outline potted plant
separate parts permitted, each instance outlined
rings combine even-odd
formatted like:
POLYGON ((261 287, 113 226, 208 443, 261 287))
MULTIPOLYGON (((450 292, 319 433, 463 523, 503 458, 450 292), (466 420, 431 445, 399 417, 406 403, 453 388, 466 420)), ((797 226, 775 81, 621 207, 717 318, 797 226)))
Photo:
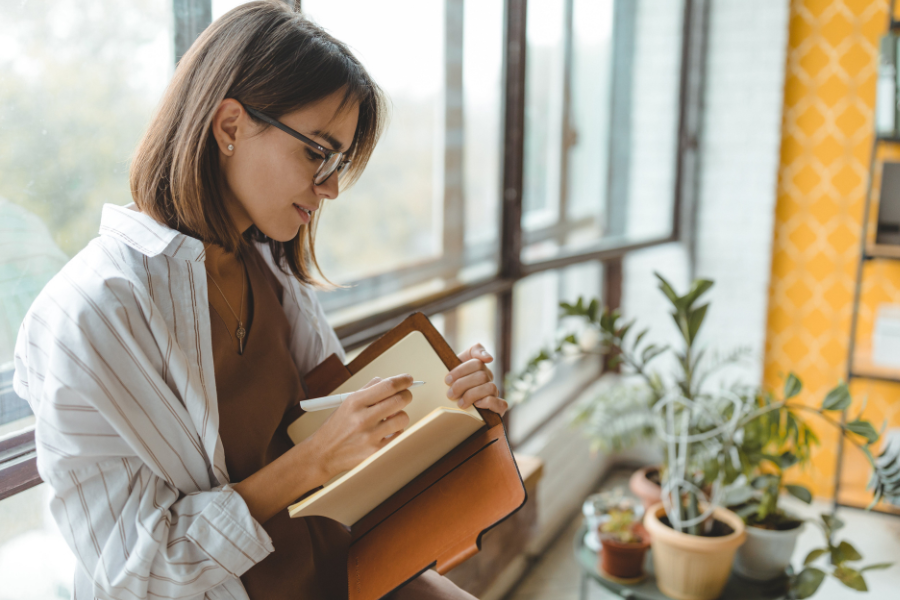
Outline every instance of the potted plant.
POLYGON ((740 470, 718 462, 721 449, 734 437, 740 406, 717 391, 704 389, 710 375, 721 366, 739 359, 742 353, 707 359, 693 347, 709 305, 697 303, 713 284, 705 280, 696 281, 686 295, 679 296, 665 279, 658 275, 660 287, 672 306, 672 314, 684 344, 679 350, 643 343, 647 330, 632 334, 633 323, 624 323, 617 312, 601 311, 597 301, 561 305, 563 315, 579 317, 587 321, 587 330, 599 333, 596 348, 587 347, 574 333, 562 338, 554 348, 542 351, 517 378, 526 392, 544 363, 566 354, 568 344, 584 352, 595 351, 606 356, 608 370, 621 367, 637 381, 625 381, 583 406, 574 418, 600 446, 625 444, 654 432, 665 453, 661 490, 663 502, 648 509, 643 522, 650 535, 657 583, 662 592, 676 599, 695 600, 718 598, 728 579, 735 550, 745 539, 745 526, 740 517, 717 504, 722 488, 739 474, 740 470), (667 351, 676 359, 678 368, 673 378, 666 379, 649 367, 649 363, 667 351))
MULTIPOLYGON (((654 427, 654 406, 673 389, 649 364, 668 351, 668 347, 645 342, 646 329, 634 334, 633 322, 624 322, 618 311, 609 311, 601 307, 598 300, 578 298, 574 303, 560 302, 560 316, 580 323, 580 331, 562 333, 555 343, 542 349, 528 361, 520 372, 509 374, 506 380, 507 399, 512 403, 525 402, 549 376, 552 366, 558 362, 589 354, 601 355, 605 360, 606 371, 621 371, 625 377, 609 385, 600 387, 596 393, 578 402, 571 421, 590 439, 592 450, 618 452, 632 447, 639 442, 649 442, 659 447, 660 443, 654 427)), ((661 499, 662 466, 654 465, 635 471, 629 482, 629 489, 640 498, 646 510, 661 499)), ((712 354, 700 365, 700 356, 691 369, 695 386, 702 386, 714 374, 725 367, 738 362, 749 353, 747 348, 739 348, 729 354, 712 354)), ((700 280, 695 283, 691 293, 696 299, 712 286, 712 282, 700 280)), ((657 273, 662 288, 671 290, 671 286, 657 273)), ((704 305, 697 328, 706 309, 704 305)))
POLYGON ((645 511, 661 501, 661 471, 659 466, 649 466, 636 470, 629 479, 629 488, 641 501, 645 511))
MULTIPOLYGON (((739 548, 735 558, 734 569, 740 576, 757 581, 768 581, 785 576, 795 549, 797 538, 805 526, 802 519, 783 510, 777 506, 778 499, 784 488, 780 473, 761 475, 752 480, 752 490, 746 503, 729 507, 744 519, 747 529, 747 538, 745 543, 739 548)), ((811 501, 811 497, 803 499, 807 503, 811 501)), ((808 493, 807 489, 796 487, 808 493)))
POLYGON ((599 535, 603 550, 600 554, 600 566, 601 572, 616 579, 629 581, 642 578, 644 573, 643 566, 646 552, 650 545, 649 536, 633 510, 610 510, 607 518, 599 527, 599 535))
POLYGON ((636 520, 640 521, 644 513, 644 509, 633 498, 626 496, 620 486, 609 490, 590 495, 585 500, 582 506, 582 512, 587 528, 584 543, 591 550, 598 553, 602 551, 602 545, 600 539, 600 527, 609 520, 611 513, 628 513, 633 515, 636 520))
MULTIPOLYGON (((524 371, 508 380, 509 397, 527 398, 549 365, 577 353, 597 353, 605 356, 608 370, 621 369, 626 377, 580 405, 574 419, 592 439, 592 446, 616 450, 654 434, 665 454, 661 491, 663 502, 647 511, 644 522, 651 538, 658 585, 664 593, 676 599, 704 600, 718 597, 729 577, 733 556, 746 537, 746 525, 741 517, 723 507, 724 493, 742 485, 740 478, 757 483, 756 493, 777 495, 781 488, 802 494, 797 486, 782 485, 763 472, 747 477, 761 462, 751 451, 756 443, 761 456, 764 443, 753 437, 761 430, 778 430, 795 442, 798 435, 815 438, 797 414, 810 409, 835 423, 825 412, 845 410, 851 403, 845 384, 830 392, 819 410, 789 402, 800 391, 799 380, 789 377, 784 400, 777 403, 768 393, 741 394, 737 389, 710 389, 709 376, 723 366, 739 361, 747 351, 743 349, 724 355, 710 355, 694 346, 709 305, 698 303, 713 283, 705 280, 695 281, 687 293, 679 296, 665 279, 658 275, 661 289, 672 306, 671 314, 684 342, 676 350, 643 342, 647 331, 634 332, 632 322, 624 323, 618 313, 601 309, 597 301, 560 304, 562 315, 580 318, 586 326, 581 332, 565 335, 552 347, 543 350, 529 362, 524 371), (673 377, 664 378, 648 365, 664 352, 674 357, 677 367, 673 377)), ((872 425, 857 417, 841 428, 866 454, 875 468, 875 498, 897 486, 898 461, 891 454, 874 463, 869 447, 878 437, 872 425)), ((802 572, 790 580, 794 583, 808 580, 810 575, 802 572)), ((787 456, 778 456, 779 469, 789 468, 787 456)))
MULTIPOLYGON (((802 381, 791 372, 786 380, 781 401, 768 393, 757 392, 747 396, 753 400, 745 403, 745 414, 741 421, 741 441, 736 447, 747 483, 736 485, 729 490, 726 502, 746 521, 748 540, 737 552, 734 566, 737 573, 749 579, 764 581, 790 575, 790 587, 800 599, 814 593, 822 579, 820 570, 810 567, 793 577, 790 564, 797 538, 804 525, 803 520, 784 511, 778 501, 787 493, 808 504, 813 500, 810 491, 801 485, 784 483, 785 471, 809 463, 811 446, 819 443, 817 437, 804 419, 805 414, 818 418, 838 429, 841 439, 857 446, 869 457, 878 481, 885 479, 883 470, 872 458, 870 447, 879 441, 880 436, 873 426, 861 416, 862 410, 842 422, 839 414, 851 406, 850 392, 845 384, 840 384, 826 394, 819 406, 811 406, 798 400, 802 387, 802 381)), ((813 557, 829 552, 835 567, 835 577, 854 589, 862 590, 866 585, 859 572, 842 563, 862 558, 848 541, 832 547, 831 534, 839 528, 831 525, 841 521, 824 514, 822 523, 827 535, 829 546, 840 550, 823 549, 813 557)), ((885 491, 883 481, 876 491, 876 499, 885 491)), ((869 568, 883 568, 888 564, 869 568)))

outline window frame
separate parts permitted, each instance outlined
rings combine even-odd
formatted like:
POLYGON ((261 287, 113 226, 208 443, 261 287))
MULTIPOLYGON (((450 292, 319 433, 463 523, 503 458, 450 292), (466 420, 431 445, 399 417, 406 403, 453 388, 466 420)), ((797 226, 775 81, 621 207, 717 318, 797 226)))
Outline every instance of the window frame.
MULTIPOLYGON (((603 301, 610 308, 620 307, 624 256, 643 249, 678 242, 691 244, 696 208, 699 143, 706 58, 709 0, 684 0, 679 88, 679 109, 672 228, 669 234, 636 240, 619 235, 601 238, 589 246, 561 252, 551 258, 530 262, 522 261, 522 245, 560 237, 571 227, 562 211, 561 222, 527 233, 522 226, 527 0, 506 0, 503 63, 504 81, 502 181, 498 272, 494 276, 475 282, 454 284, 448 288, 334 327, 347 352, 370 343, 415 311, 429 316, 451 312, 464 303, 489 295, 496 296, 496 338, 500 373, 510 372, 513 346, 513 286, 527 276, 595 260, 603 264, 603 301)), ((445 206, 445 223, 457 223, 460 230, 444 231, 445 257, 360 279, 350 291, 341 291, 322 303, 331 311, 431 277, 455 273, 465 257, 465 244, 460 245, 463 223, 458 213, 462 201, 461 178, 445 178, 445 197, 458 199, 445 206), (455 189, 446 181, 458 181, 455 189)), ((42 483, 37 470, 34 427, 0 438, 0 500, 42 483)), ((634 3, 630 0, 616 0, 614 8, 612 114, 614 124, 630 107, 630 59, 627 53, 634 45, 634 3)), ((212 0, 173 0, 176 63, 200 32, 211 22, 212 0)), ((461 43, 463 0, 444 0, 449 43, 461 43)), ((447 94, 461 95, 461 62, 445 69, 447 94)), ((621 172, 623 153, 610 129, 609 173, 621 172)), ((624 220, 625 202, 608 201, 607 211, 614 223, 624 220)), ((571 46, 573 0, 565 0, 567 46, 571 46)), ((443 117, 447 128, 462 128, 462 118, 450 108, 443 117)), ((445 148, 444 167, 462 164, 458 158, 445 148)), ((528 433, 517 445, 525 443, 547 425, 543 423, 528 433)), ((567 78, 571 76, 571 47, 565 51, 567 78)), ((607 185, 612 191, 623 184, 620 178, 611 177, 607 185)), ((558 407, 562 409, 577 398, 578 390, 558 407)), ((511 409, 505 417, 507 424, 516 411, 511 409)), ((617 193, 607 198, 627 198, 617 193)))

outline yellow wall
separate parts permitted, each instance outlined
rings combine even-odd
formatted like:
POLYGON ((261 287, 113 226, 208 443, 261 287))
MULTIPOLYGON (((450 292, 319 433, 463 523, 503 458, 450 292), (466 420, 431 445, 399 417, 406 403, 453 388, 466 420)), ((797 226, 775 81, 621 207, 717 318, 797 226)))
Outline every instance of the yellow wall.
MULTIPOLYGON (((780 390, 785 375, 793 370, 805 384, 804 401, 817 404, 832 385, 845 378, 854 285, 860 246, 861 227, 872 143, 878 39, 887 29, 887 0, 792 0, 783 113, 783 126, 775 225, 764 378, 766 386, 780 390)), ((882 302, 900 303, 900 260, 869 265, 860 313, 860 344, 869 345, 875 308, 882 302)), ((878 427, 885 418, 895 427, 900 421, 900 385, 857 381, 850 387, 857 406, 865 395, 869 399, 865 415, 878 427)), ((818 426, 822 443, 814 456, 812 468, 801 477, 820 496, 832 495, 837 439, 830 427, 818 426)), ((861 502, 869 472, 859 451, 847 450, 843 475, 844 502, 861 502)))

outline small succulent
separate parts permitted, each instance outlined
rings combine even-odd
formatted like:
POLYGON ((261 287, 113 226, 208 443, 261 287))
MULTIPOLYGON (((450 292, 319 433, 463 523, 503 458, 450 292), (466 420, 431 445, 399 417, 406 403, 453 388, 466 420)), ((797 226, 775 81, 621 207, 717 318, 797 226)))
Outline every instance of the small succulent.
POLYGON ((640 541, 639 537, 634 533, 635 515, 633 511, 629 510, 618 510, 612 509, 608 514, 608 520, 601 524, 600 531, 604 536, 610 537, 624 544, 635 543, 640 541))

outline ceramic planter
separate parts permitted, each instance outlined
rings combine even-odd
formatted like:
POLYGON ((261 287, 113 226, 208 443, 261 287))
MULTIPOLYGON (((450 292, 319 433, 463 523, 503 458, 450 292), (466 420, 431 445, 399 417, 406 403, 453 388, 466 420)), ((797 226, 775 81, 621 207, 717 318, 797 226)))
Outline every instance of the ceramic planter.
POLYGON ((643 566, 646 552, 650 546, 649 537, 643 527, 639 527, 635 532, 639 537, 641 541, 633 543, 623 543, 610 536, 601 534, 602 551, 600 555, 600 567, 603 572, 615 578, 626 580, 638 578, 643 575, 643 566))
POLYGON ((771 530, 750 526, 746 527, 747 537, 746 542, 738 550, 735 558, 734 571, 743 577, 757 581, 768 581, 783 576, 786 568, 790 563, 796 544, 797 539, 804 526, 802 522, 798 527, 787 530, 771 530))
POLYGON ((659 503, 650 508, 645 515, 644 524, 650 535, 657 585, 664 594, 676 600, 714 600, 720 596, 729 578, 735 553, 746 537, 745 525, 738 515, 724 508, 716 508, 713 514, 715 519, 727 525, 732 529, 732 534, 716 537, 694 536, 674 530, 660 520, 666 515, 663 505, 659 503))
POLYGON ((661 501, 661 487, 647 478, 648 473, 654 471, 659 471, 659 467, 653 466, 640 469, 634 472, 629 481, 629 488, 642 502, 645 511, 655 504, 661 501))

